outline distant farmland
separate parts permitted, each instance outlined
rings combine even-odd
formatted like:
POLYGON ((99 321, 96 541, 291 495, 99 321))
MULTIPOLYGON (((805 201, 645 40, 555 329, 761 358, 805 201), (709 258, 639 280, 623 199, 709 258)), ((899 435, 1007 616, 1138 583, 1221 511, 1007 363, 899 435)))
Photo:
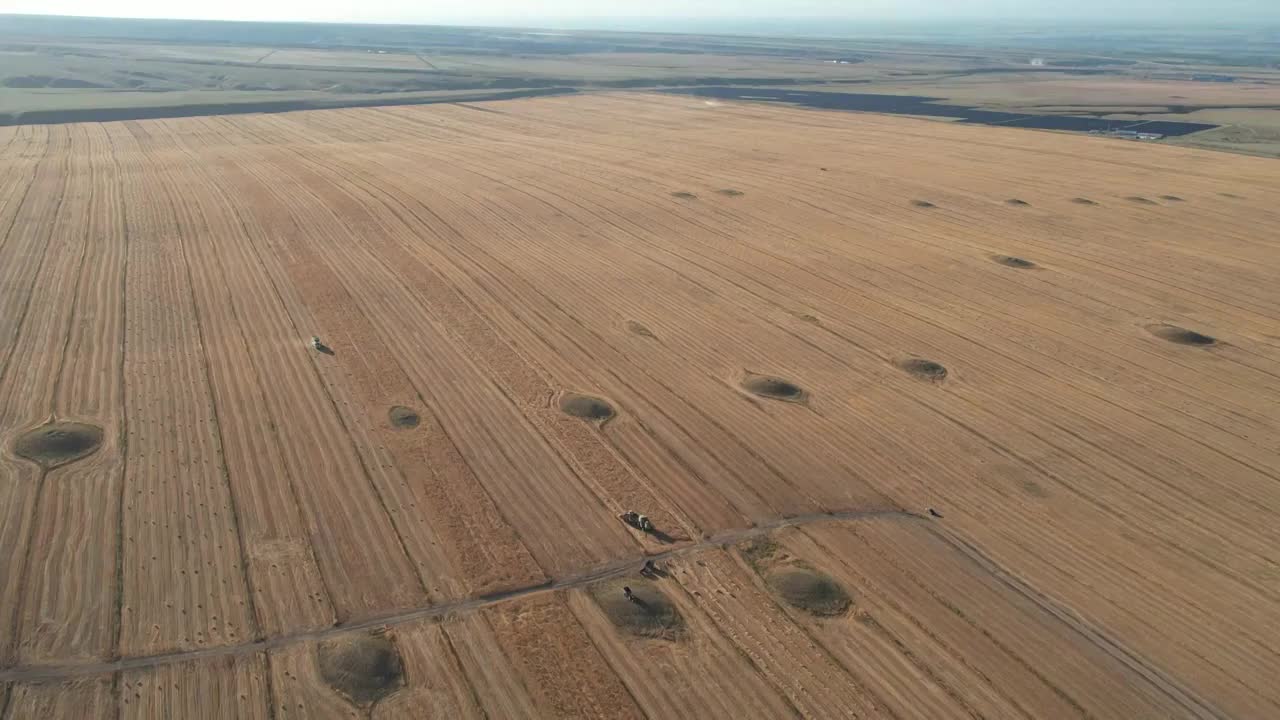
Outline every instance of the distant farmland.
POLYGON ((1127 130, 1155 133, 1170 136, 1181 136, 1216 128, 1213 124, 1142 119, 1122 121, 1093 117, 1035 114, 992 111, 938 102, 940 98, 919 96, 834 92, 823 92, 714 86, 667 92, 724 100, 747 99, 757 101, 784 103, 811 108, 884 113, 933 117, 990 125, 1077 132, 1127 130))
POLYGON ((589 94, 492 102, 0 128, 0 717, 243 718, 791 717, 1258 718, 1279 716, 1280 414, 1280 166, 1271 160, 1076 136, 655 94, 589 94), (622 522, 628 510, 646 514, 653 533, 622 522))

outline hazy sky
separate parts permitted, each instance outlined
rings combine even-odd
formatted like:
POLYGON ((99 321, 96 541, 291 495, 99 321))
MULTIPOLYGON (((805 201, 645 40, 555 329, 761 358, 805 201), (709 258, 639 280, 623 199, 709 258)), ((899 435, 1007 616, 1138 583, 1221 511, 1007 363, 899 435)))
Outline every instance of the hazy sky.
POLYGON ((1280 19, 1280 0, 647 0, 623 3, 588 0, 476 0, 441 2, 428 0, 161 0, 0 0, 0 13, 16 13, 163 18, 168 17, 237 20, 287 20, 373 22, 468 23, 535 24, 539 21, 603 18, 835 18, 853 21, 974 19, 981 20, 1042 21, 1056 19, 1085 20, 1148 20, 1158 23, 1189 21, 1234 21, 1263 18, 1280 19))

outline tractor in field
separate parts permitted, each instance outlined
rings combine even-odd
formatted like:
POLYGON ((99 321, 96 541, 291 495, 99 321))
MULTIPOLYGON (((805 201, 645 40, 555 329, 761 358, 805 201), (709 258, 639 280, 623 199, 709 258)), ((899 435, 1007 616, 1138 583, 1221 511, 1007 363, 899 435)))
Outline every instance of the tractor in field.
POLYGON ((646 516, 633 511, 627 511, 621 517, 625 523, 643 532, 648 533, 654 532, 655 528, 650 519, 646 516))

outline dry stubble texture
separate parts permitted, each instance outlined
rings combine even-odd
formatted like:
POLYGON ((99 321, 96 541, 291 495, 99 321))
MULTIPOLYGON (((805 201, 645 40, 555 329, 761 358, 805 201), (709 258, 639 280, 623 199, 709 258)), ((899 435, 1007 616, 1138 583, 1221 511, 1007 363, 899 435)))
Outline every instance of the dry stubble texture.
POLYGON ((1274 263, 1280 169, 1268 160, 1038 133, 634 94, 510 101, 499 115, 445 106, 0 129, 0 577, 0 649, 10 714, 70 715, 57 691, 130 714, 242 712, 315 718, 354 711, 316 667, 317 631, 369 618, 399 626, 433 604, 457 614, 442 626, 398 632, 406 684, 374 705, 392 717, 420 703, 454 716, 560 714, 738 713, 749 696, 770 714, 1131 716, 1277 716, 1276 512, 1280 294, 1274 263), (794 562, 839 584, 851 602, 716 551, 674 558, 662 590, 686 625, 679 642, 622 632, 581 589, 505 602, 486 593, 589 581, 595 568, 637 569, 643 557, 784 516, 800 518, 802 528, 778 541, 794 562), (51 463, 13 452, 20 435, 53 419, 103 428, 97 450, 51 463), (817 522, 816 512, 902 509, 929 520, 817 522), (650 515, 661 533, 633 533, 617 517, 627 509, 650 515), (113 678, 103 662, 119 654, 143 664, 113 678), (786 600, 826 593, 818 614, 786 600), (282 643, 264 656, 245 644, 259 637, 282 643), (633 655, 646 643, 658 648, 649 667, 633 655))

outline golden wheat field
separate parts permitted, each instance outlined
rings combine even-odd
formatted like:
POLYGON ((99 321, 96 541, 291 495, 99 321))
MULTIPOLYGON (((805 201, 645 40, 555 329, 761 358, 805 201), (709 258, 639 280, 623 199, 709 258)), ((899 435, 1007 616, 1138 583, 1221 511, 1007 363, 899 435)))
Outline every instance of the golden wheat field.
POLYGON ((0 701, 4 718, 964 718, 1269 718, 1280 709, 1280 162, 1061 134, 640 94, 602 94, 501 102, 0 129, 0 701), (648 515, 652 533, 622 522, 627 510, 648 515))

